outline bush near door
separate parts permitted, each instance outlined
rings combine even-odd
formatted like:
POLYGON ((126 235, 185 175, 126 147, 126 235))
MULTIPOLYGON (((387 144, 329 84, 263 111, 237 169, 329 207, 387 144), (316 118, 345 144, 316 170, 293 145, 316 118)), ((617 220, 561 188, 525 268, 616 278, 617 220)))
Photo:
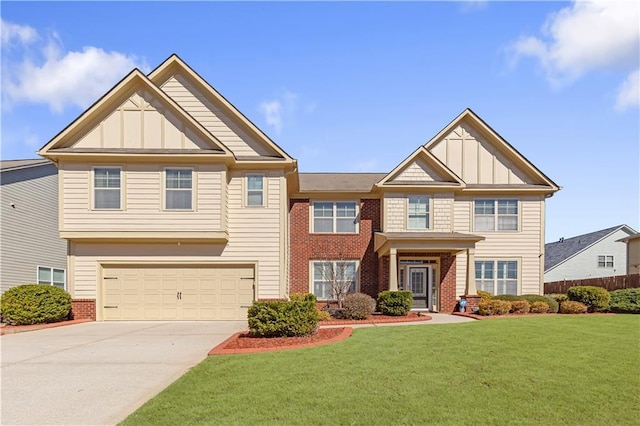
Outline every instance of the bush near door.
POLYGON ((0 299, 0 310, 2 317, 2 321, 11 325, 26 325, 58 322, 67 319, 71 309, 71 297, 67 292, 60 288, 54 286, 37 284, 26 284, 11 288, 4 293, 0 299))
POLYGON ((383 315, 398 316, 406 316, 411 309, 413 302, 413 297, 411 292, 407 291, 384 291, 379 293, 377 301, 377 308, 383 315))

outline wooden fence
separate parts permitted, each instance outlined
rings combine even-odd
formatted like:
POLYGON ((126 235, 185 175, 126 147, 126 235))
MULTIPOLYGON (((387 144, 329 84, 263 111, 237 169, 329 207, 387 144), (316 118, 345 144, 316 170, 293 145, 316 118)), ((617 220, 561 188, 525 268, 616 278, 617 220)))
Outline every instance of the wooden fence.
POLYGON ((567 280, 545 283, 544 286, 544 294, 554 294, 565 293, 569 287, 578 286, 593 286, 602 287, 610 291, 627 288, 640 288, 640 274, 632 274, 628 275, 605 277, 575 280, 567 280))

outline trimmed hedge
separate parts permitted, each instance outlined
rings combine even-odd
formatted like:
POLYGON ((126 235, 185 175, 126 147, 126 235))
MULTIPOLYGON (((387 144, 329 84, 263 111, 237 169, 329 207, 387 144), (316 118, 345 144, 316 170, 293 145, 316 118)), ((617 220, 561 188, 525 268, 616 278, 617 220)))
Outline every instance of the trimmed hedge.
POLYGON ((500 294, 502 295, 498 295, 492 296, 492 300, 513 301, 521 301, 525 300, 524 297, 516 295, 508 294, 500 294))
POLYGON ((490 292, 483 291, 481 290, 477 290, 477 293, 480 297, 481 295, 481 302, 483 302, 491 300, 493 296, 490 292))
POLYGON ((590 286, 577 286, 571 287, 567 290, 567 295, 570 301, 580 302, 586 305, 589 312, 605 311, 608 308, 610 300, 610 296, 608 291, 602 287, 590 286))
POLYGON ((318 319, 320 322, 324 321, 328 321, 332 319, 332 318, 329 312, 324 310, 320 311, 318 311, 318 319))
POLYGON ((568 296, 565 294, 554 294, 547 296, 550 297, 554 300, 559 304, 561 304, 561 303, 569 300, 568 296))
POLYGON ((549 307, 548 312, 551 313, 557 313, 559 309, 559 303, 555 300, 549 297, 535 294, 527 294, 522 296, 523 298, 531 304, 535 302, 542 302, 546 303, 549 307))
POLYGON ((524 300, 520 301, 513 301, 509 303, 511 303, 511 307, 510 312, 516 314, 524 314, 529 313, 530 309, 530 305, 528 301, 524 300))
POLYGON ((550 307, 546 302, 540 301, 535 301, 537 302, 533 302, 530 306, 530 312, 533 313, 548 313, 550 309, 550 307))
POLYGON ((343 317, 348 319, 363 320, 367 318, 375 311, 376 305, 376 301, 368 295, 361 293, 350 293, 345 296, 342 303, 343 311, 342 313, 343 317))
POLYGON ((302 302, 307 301, 311 301, 315 303, 317 299, 315 295, 311 293, 291 293, 289 297, 291 301, 302 302))
POLYGON ((71 301, 71 297, 67 292, 60 288, 54 286, 37 284, 26 284, 11 288, 4 293, 0 299, 0 311, 2 315, 2 321, 11 325, 26 325, 59 322, 68 318, 72 306, 71 301))
POLYGON ((254 302, 248 311, 248 322, 251 335, 265 337, 283 337, 302 336, 309 335, 315 332, 318 322, 318 312, 314 301, 309 300, 305 301, 278 301, 254 302))
POLYGON ((562 314, 579 314, 586 313, 588 309, 587 305, 580 302, 574 301, 569 300, 561 303, 559 312, 562 314))
POLYGON ((497 299, 493 299, 486 302, 481 302, 479 305, 479 311, 480 315, 502 315, 510 313, 511 308, 511 302, 497 299))
POLYGON ((381 312, 382 314, 392 316, 406 316, 409 312, 413 304, 413 297, 411 292, 407 291, 384 291, 379 293, 377 301, 377 310, 381 312))
POLYGON ((630 288, 628 289, 623 289, 612 291, 610 295, 609 311, 617 313, 625 313, 640 314, 640 288, 630 288))

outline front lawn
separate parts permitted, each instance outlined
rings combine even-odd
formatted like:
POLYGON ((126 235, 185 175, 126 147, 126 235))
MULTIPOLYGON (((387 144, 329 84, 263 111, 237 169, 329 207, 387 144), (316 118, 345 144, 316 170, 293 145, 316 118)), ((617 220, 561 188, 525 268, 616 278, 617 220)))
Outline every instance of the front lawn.
POLYGON ((640 413, 640 316, 623 315, 607 316, 574 316, 526 317, 480 321, 465 324, 386 327, 355 329, 352 337, 340 343, 313 348, 259 354, 210 357, 181 378, 126 419, 123 425, 264 424, 322 425, 327 424, 390 425, 413 424, 531 424, 612 425, 639 424, 640 413))

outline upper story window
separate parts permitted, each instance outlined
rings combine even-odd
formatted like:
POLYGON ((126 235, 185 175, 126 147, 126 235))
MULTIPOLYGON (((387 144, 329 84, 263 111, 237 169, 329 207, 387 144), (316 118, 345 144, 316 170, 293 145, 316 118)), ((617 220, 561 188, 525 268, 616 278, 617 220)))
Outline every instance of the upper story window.
POLYGON ((193 193, 192 189, 193 185, 193 169, 181 169, 167 168, 165 171, 165 209, 170 210, 192 210, 193 193))
POLYGON ((475 265, 476 285, 478 290, 486 291, 494 295, 503 294, 517 294, 518 284, 518 265, 517 261, 504 260, 500 261, 488 260, 490 261, 476 261, 475 265))
POLYGON ((408 196, 408 203, 407 229, 429 229, 429 197, 425 196, 408 196))
POLYGON ((357 233, 357 224, 358 204, 355 202, 313 202, 313 233, 357 233))
POLYGON ((93 169, 94 181, 94 209, 121 209, 121 168, 115 167, 97 167, 93 169))
POLYGON ((246 177, 247 182, 246 203, 247 206, 264 206, 264 175, 260 174, 248 174, 246 177))
POLYGON ((598 267, 601 268, 613 268, 614 266, 614 256, 612 255, 599 255, 598 258, 598 267))
POLYGON ((518 209, 518 200, 514 199, 477 199, 474 203, 474 230, 479 231, 518 231, 518 209))
POLYGON ((53 285, 62 289, 65 289, 66 283, 66 269, 61 269, 49 267, 38 266, 37 271, 37 283, 47 285, 53 285))

